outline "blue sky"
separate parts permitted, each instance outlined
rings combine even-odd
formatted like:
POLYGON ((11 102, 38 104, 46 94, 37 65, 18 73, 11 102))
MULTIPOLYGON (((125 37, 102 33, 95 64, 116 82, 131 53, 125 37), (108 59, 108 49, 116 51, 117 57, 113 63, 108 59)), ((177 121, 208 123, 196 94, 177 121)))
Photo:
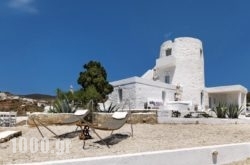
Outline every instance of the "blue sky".
POLYGON ((0 64, 0 91, 8 91, 15 94, 41 93, 54 95, 57 88, 68 90, 71 84, 78 90, 77 80, 80 71, 84 71, 82 65, 92 60, 100 61, 107 71, 109 82, 133 76, 140 76, 149 69, 154 67, 156 58, 158 58, 160 46, 164 41, 178 37, 190 37, 199 38, 203 43, 205 62, 205 78, 207 87, 223 85, 241 84, 250 90, 250 79, 248 66, 250 62, 250 1, 246 0, 229 1, 223 0, 219 1, 214 0, 112 0, 0 0, 0 53, 1 57, 0 64))

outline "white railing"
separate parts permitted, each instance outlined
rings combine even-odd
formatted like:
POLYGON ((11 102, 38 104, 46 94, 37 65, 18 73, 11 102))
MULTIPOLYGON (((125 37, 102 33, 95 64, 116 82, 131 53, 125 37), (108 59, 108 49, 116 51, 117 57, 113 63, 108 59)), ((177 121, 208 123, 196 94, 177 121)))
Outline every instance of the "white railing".
POLYGON ((8 127, 15 126, 16 124, 16 120, 17 112, 0 112, 0 126, 8 127))

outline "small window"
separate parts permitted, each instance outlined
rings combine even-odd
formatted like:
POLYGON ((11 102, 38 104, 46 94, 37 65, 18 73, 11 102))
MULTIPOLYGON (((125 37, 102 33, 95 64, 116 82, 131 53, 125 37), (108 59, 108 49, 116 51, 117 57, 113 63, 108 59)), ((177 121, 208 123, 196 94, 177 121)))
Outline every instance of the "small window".
POLYGON ((170 76, 165 76, 165 83, 169 84, 170 82, 170 76))
POLYGON ((122 89, 118 89, 118 90, 119 103, 121 103, 123 100, 123 96, 122 89))
POLYGON ((172 54, 172 50, 173 49, 169 48, 167 49, 166 50, 166 56, 170 56, 172 54))
POLYGON ((162 101, 165 102, 166 94, 166 92, 164 91, 162 91, 162 101))
POLYGON ((178 97, 177 93, 174 93, 174 100, 177 101, 178 101, 178 97))
POLYGON ((209 108, 212 108, 212 99, 213 98, 209 97, 209 108))
POLYGON ((201 103, 201 107, 203 104, 203 97, 204 95, 203 90, 200 94, 201 99, 200 97, 201 101, 200 99, 201 103))
POLYGON ((202 48, 201 50, 200 48, 200 56, 202 56, 203 52, 202 48))

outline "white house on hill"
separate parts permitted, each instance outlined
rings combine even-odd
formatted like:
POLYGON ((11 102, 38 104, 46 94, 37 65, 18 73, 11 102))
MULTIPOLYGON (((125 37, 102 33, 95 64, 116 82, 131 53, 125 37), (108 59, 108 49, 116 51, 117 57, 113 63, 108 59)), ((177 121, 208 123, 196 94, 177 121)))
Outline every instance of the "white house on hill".
POLYGON ((132 77, 112 82, 111 83, 115 90, 110 94, 109 98, 111 102, 121 103, 128 99, 130 100, 130 105, 132 109, 141 109, 148 108, 157 109, 161 108, 175 110, 177 104, 178 110, 183 109, 193 110, 194 109, 204 110, 210 108, 212 108, 220 103, 235 104, 245 107, 246 101, 247 89, 240 85, 236 85, 212 87, 205 87, 204 62, 204 53, 201 40, 188 37, 180 37, 182 38, 177 38, 173 41, 167 41, 162 44, 160 48, 159 58, 157 59, 154 68, 148 70, 140 77, 132 77))

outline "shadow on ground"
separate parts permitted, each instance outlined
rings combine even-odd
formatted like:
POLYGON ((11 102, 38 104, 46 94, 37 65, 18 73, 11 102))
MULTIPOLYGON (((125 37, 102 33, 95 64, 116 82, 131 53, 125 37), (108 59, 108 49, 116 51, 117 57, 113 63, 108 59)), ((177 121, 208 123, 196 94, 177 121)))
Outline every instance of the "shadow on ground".
MULTIPOLYGON (((102 140, 95 141, 94 143, 97 143, 101 145, 113 145, 118 143, 122 141, 123 140, 128 139, 126 138, 131 137, 127 134, 115 133, 117 134, 113 134, 105 138, 104 137, 102 142, 102 140)), ((74 131, 66 133, 59 135, 58 134, 58 138, 62 139, 65 138, 74 138, 78 136, 79 136, 80 132, 82 131, 80 130, 78 131, 74 131)), ((91 138, 92 140, 92 137, 91 138)))
POLYGON ((58 134, 58 138, 74 138, 78 136, 79 136, 79 135, 81 131, 82 130, 77 130, 79 131, 74 131, 66 133, 59 135, 58 134))
POLYGON ((125 139, 126 139, 130 136, 126 134, 115 133, 117 134, 113 134, 103 139, 103 140, 104 141, 100 140, 93 143, 97 143, 101 145, 107 145, 105 144, 112 145, 116 144, 118 143, 125 139))

